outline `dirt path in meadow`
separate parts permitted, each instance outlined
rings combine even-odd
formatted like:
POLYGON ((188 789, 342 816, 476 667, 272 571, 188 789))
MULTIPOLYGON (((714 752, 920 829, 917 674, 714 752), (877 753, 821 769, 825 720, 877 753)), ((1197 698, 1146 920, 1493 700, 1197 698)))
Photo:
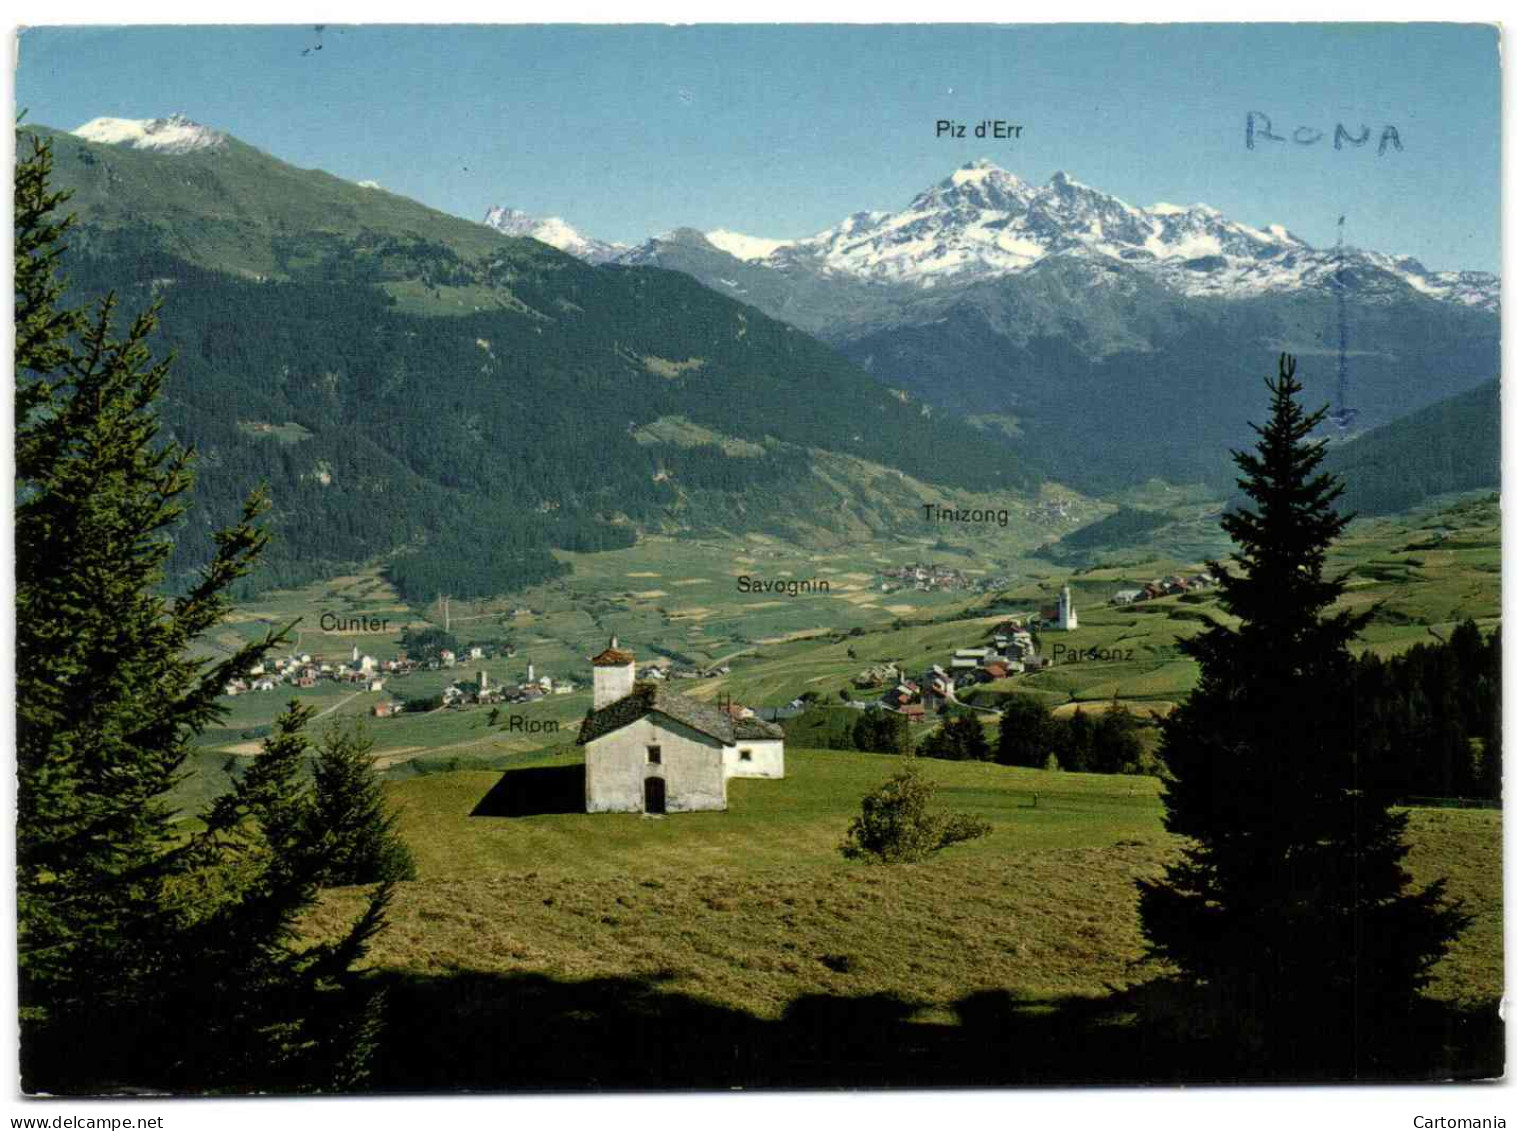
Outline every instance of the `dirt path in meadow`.
POLYGON ((313 722, 322 718, 336 711, 349 702, 367 692, 363 690, 360 690, 350 695, 328 708, 313 716, 311 721, 313 722))
MULTIPOLYGON (((241 756, 255 756, 261 753, 263 748, 263 740, 252 740, 217 748, 220 752, 241 756)), ((313 716, 311 722, 318 720, 332 713, 366 692, 357 691, 313 716)))

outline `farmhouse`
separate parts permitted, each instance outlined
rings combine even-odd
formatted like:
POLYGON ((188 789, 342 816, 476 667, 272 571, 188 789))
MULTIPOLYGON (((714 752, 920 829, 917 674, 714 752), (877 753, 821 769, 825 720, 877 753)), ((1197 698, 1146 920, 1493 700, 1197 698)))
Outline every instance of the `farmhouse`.
POLYGON ((581 725, 577 743, 585 747, 586 811, 591 812, 633 812, 656 813, 726 809, 726 780, 733 777, 784 778, 783 730, 771 723, 679 695, 657 684, 635 681, 635 655, 619 648, 613 636, 610 646, 592 659, 594 682, 592 709, 581 725))

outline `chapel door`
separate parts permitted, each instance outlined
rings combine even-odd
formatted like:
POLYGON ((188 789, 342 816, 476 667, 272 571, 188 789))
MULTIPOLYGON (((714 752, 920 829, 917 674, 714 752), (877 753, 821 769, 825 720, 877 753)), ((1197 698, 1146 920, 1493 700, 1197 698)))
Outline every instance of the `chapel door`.
POLYGON ((666 810, 666 788, 664 779, 660 777, 648 777, 645 781, 645 812, 652 814, 664 814, 666 810))

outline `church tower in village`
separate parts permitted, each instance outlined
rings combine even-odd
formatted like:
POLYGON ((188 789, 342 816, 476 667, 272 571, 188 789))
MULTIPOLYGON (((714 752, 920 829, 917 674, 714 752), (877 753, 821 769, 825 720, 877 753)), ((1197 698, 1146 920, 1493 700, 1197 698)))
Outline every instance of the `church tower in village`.
POLYGON ((593 710, 597 710, 632 693, 635 680, 635 658, 633 654, 619 649, 617 638, 612 636, 608 647, 590 660, 593 667, 593 710))
POLYGON ((1078 627, 1078 620, 1069 588, 1066 584, 1061 591, 1058 602, 1057 628, 1070 632, 1078 627))

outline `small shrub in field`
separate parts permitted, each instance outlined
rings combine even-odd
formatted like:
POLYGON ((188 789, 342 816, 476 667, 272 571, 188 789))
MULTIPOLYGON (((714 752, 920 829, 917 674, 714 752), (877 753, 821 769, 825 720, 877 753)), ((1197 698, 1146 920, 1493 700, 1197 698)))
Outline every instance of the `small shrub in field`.
POLYGON ((990 824, 971 815, 934 813, 929 807, 936 785, 922 776, 914 760, 909 758, 903 769, 863 798, 860 816, 854 819, 839 850, 846 858, 878 863, 916 862, 947 846, 989 834, 990 824))

